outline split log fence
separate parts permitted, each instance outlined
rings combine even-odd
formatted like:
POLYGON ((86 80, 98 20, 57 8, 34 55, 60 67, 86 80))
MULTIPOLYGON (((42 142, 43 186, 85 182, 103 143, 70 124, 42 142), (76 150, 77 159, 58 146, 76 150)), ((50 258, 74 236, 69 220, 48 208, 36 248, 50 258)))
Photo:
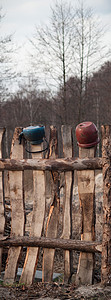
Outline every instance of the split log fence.
MULTIPOLYGON (((111 125, 104 125, 102 128, 102 157, 95 157, 95 148, 85 149, 79 147, 79 158, 74 159, 74 154, 72 134, 72 130, 70 126, 62 126, 61 131, 63 150, 63 158, 58 158, 58 139, 56 127, 52 126, 50 128, 49 149, 47 158, 42 158, 41 153, 32 154, 32 158, 25 158, 24 138, 20 146, 19 141, 19 135, 23 128, 16 128, 13 136, 10 159, 2 159, 2 145, 3 137, 5 132, 4 128, 0 128, 0 270, 2 266, 2 260, 3 248, 7 246, 9 247, 7 260, 4 277, 4 283, 13 283, 15 279, 19 260, 22 248, 27 247, 26 255, 22 273, 20 279, 20 283, 28 285, 32 284, 37 266, 40 247, 44 248, 43 255, 42 282, 49 282, 52 280, 53 272, 55 249, 59 248, 64 250, 64 281, 68 281, 71 275, 73 262, 72 259, 72 251, 79 251, 80 253, 76 277, 75 282, 77 285, 82 284, 93 284, 94 262, 94 257, 95 253, 99 253, 102 257, 101 270, 101 280, 102 284, 111 284, 111 125), (101 169, 103 173, 103 229, 102 242, 95 241, 95 212, 94 208, 95 196, 95 169, 101 169), (24 170, 33 170, 33 202, 32 221, 29 236, 25 236, 25 201, 24 170), (81 240, 76 240, 72 239, 72 202, 74 179, 74 172, 77 171, 78 183, 78 187, 81 215, 81 240), (11 211, 11 231, 10 236, 4 235, 5 221, 5 201, 4 178, 4 173, 7 169, 9 173, 11 211), (60 182, 62 173, 64 176, 64 192, 63 215, 63 222, 62 235, 58 239, 58 227, 61 197, 60 192, 60 182), (50 203, 50 207, 45 227, 44 224, 46 212, 46 198, 47 172, 50 173, 50 179, 47 185, 51 185, 50 203), (44 226, 46 232, 43 232, 44 226)), ((41 150, 42 145, 32 145, 32 152, 41 150)))

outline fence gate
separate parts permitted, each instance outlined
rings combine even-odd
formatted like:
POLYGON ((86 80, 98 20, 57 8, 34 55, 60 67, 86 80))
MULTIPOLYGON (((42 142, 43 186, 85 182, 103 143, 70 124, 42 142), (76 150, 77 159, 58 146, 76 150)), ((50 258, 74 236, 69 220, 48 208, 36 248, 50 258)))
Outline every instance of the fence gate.
POLYGON ((80 251, 79 259, 75 281, 76 285, 83 284, 92 284, 94 276, 94 257, 95 253, 102 254, 101 279, 103 284, 111 284, 111 192, 111 125, 102 126, 102 157, 95 157, 95 147, 87 149, 79 147, 79 158, 74 159, 74 145, 72 127, 63 125, 59 134, 59 142, 61 137, 61 143, 63 147, 61 153, 61 158, 59 158, 59 153, 58 132, 55 126, 50 126, 49 149, 45 159, 41 153, 33 153, 42 149, 43 144, 37 145, 31 145, 32 158, 26 158, 26 151, 25 153, 26 142, 23 137, 21 145, 18 138, 23 128, 15 128, 10 155, 10 159, 2 159, 2 141, 4 134, 4 129, 0 129, 0 201, 0 226, 1 230, 0 237, 0 269, 2 265, 2 259, 3 247, 9 246, 7 260, 5 268, 4 283, 13 283, 16 277, 18 265, 21 257, 23 247, 27 247, 23 270, 19 282, 28 285, 32 284, 35 275, 41 246, 43 249, 42 282, 52 282, 53 274, 55 249, 60 248, 64 250, 64 281, 68 282, 73 270, 73 251, 80 251), (103 239, 101 242, 95 241, 95 169, 103 170, 103 239), (73 223, 72 216, 73 204, 75 200, 73 191, 75 174, 77 171, 78 184, 78 188, 81 216, 81 240, 73 240, 73 223), (26 170, 32 170, 33 185, 32 194, 30 192, 30 202, 33 203, 30 231, 28 236, 26 232, 27 219, 26 204, 26 186, 24 183, 26 170), (5 223, 5 199, 4 178, 6 169, 9 173, 10 198, 11 210, 11 231, 10 236, 4 235, 5 223), (59 218, 62 208, 62 216, 61 235, 58 230, 60 222, 59 218), (61 194, 61 188, 62 186, 63 194, 61 194), (47 201, 47 191, 48 193, 48 204, 47 201))

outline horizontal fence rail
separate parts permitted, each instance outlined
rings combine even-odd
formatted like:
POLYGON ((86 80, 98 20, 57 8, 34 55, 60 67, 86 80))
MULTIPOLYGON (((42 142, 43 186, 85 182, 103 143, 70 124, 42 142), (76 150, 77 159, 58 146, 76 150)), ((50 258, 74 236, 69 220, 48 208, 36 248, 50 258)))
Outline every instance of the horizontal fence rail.
POLYGON ((20 160, 16 159, 0 159, 0 171, 8 170, 10 171, 14 171, 33 170, 54 171, 63 172, 64 172, 76 170, 89 170, 102 169, 102 158, 95 158, 75 159, 71 158, 67 157, 69 158, 51 159, 24 159, 20 160))
POLYGON ((92 242, 76 240, 63 239, 43 238, 45 237, 40 238, 34 237, 17 237, 13 238, 5 237, 1 240, 0 241, 0 247, 11 246, 16 247, 20 246, 25 247, 23 246, 32 247, 40 247, 56 249, 71 250, 79 251, 83 252, 96 253, 101 253, 102 251, 102 244, 99 242, 92 242))

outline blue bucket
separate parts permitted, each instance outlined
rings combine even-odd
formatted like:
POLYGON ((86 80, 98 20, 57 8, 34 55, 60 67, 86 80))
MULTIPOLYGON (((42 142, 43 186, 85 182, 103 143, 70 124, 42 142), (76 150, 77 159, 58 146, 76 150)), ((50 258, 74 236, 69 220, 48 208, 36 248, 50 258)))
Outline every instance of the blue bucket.
POLYGON ((30 141, 30 143, 34 145, 35 143, 35 145, 37 144, 41 144, 43 141, 44 136, 45 138, 45 126, 39 125, 41 126, 31 126, 24 128, 22 133, 25 139, 29 141, 30 141))

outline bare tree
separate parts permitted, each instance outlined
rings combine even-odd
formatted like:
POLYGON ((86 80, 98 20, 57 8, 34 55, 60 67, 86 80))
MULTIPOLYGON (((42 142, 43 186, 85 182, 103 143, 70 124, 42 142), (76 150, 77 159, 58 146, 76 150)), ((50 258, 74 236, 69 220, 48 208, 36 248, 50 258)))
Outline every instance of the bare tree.
POLYGON ((46 84, 51 86, 55 91, 55 87, 63 86, 63 93, 62 97, 64 114, 62 118, 66 120, 66 83, 71 74, 72 67, 74 54, 74 49, 73 45, 74 37, 74 17, 72 8, 70 4, 61 0, 60 2, 56 1, 54 7, 51 7, 51 14, 50 23, 45 26, 36 27, 36 29, 33 40, 31 41, 36 51, 34 57, 34 62, 37 62, 36 66, 42 68, 41 70, 45 75, 46 84))
POLYGON ((82 117, 82 109, 84 101, 84 96, 86 99, 87 93, 87 84, 88 78, 94 70, 99 65, 103 63, 103 60, 108 59, 108 53, 106 53, 106 50, 102 43, 102 38, 104 33, 104 29, 101 24, 95 16, 91 8, 87 7, 83 4, 83 0, 77 1, 77 8, 73 8, 69 3, 62 0, 58 0, 60 1, 56 1, 53 7, 51 7, 51 16, 49 24, 45 26, 36 27, 34 37, 31 41, 32 45, 34 46, 35 52, 33 56, 35 64, 40 73, 46 76, 46 83, 49 82, 49 77, 51 78, 51 82, 55 82, 54 84, 58 87, 62 88, 63 93, 61 98, 63 105, 63 123, 67 121, 67 106, 66 87, 66 83, 70 77, 74 76, 79 78, 80 82, 78 88, 79 92, 78 103, 78 123, 82 117))
POLYGON ((12 57, 12 54, 14 54, 14 47, 15 47, 12 41, 12 39, 13 35, 11 34, 4 36, 4 34, 2 34, 2 20, 4 17, 4 15, 2 13, 2 8, 0 8, 0 25, 1 29, 0 42, 0 101, 6 100, 9 98, 9 94, 10 94, 9 88, 11 85, 11 81, 15 76, 16 72, 14 70, 14 65, 12 57))
POLYGON ((106 29, 102 24, 101 26, 102 23, 94 13, 93 9, 85 5, 83 0, 78 0, 78 4, 76 9, 75 28, 75 56, 74 54, 75 61, 75 65, 76 75, 79 77, 80 81, 80 89, 79 106, 79 110, 78 121, 80 121, 82 116, 82 109, 84 97, 86 102, 87 98, 87 84, 89 76, 96 70, 97 70, 98 66, 102 65, 105 60, 107 61, 110 54, 110 52, 104 44, 103 41, 103 37, 106 31, 106 29))

